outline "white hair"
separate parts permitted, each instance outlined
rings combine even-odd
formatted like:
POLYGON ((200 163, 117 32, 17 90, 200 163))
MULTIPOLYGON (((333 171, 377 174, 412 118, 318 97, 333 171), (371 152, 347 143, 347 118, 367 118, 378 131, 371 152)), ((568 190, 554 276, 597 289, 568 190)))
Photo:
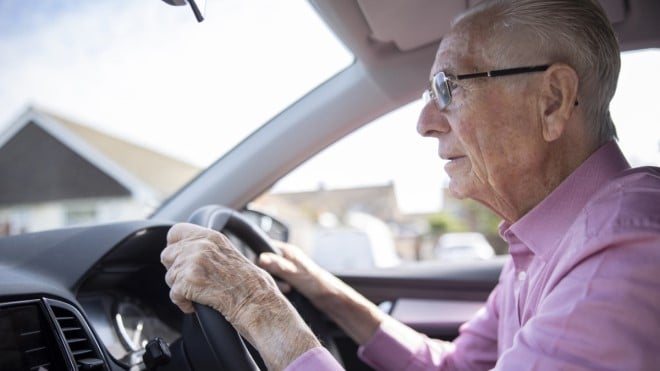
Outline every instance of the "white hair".
POLYGON ((494 60, 498 63, 564 63, 575 69, 579 78, 578 101, 588 120, 588 129, 596 141, 602 144, 617 137, 616 130, 609 111, 609 106, 616 89, 620 67, 620 52, 617 40, 608 18, 597 0, 494 0, 481 2, 455 20, 455 25, 467 23, 483 20, 487 22, 489 29, 487 34, 492 46, 494 60))

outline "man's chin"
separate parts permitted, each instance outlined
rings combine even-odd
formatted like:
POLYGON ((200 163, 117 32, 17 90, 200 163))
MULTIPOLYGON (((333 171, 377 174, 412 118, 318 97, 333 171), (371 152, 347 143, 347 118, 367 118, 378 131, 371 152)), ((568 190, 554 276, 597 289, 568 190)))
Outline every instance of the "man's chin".
POLYGON ((468 198, 469 196, 466 189, 463 185, 456 181, 452 179, 449 184, 448 189, 449 193, 453 198, 460 199, 460 200, 468 198))

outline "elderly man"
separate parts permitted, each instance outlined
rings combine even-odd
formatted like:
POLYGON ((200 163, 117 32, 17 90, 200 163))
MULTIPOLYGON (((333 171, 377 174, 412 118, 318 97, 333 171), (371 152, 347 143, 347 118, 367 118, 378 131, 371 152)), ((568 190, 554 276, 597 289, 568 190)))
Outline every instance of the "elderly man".
MULTIPOLYGON (((601 369, 624 370, 657 369, 660 361, 660 169, 650 168, 631 169, 614 141, 616 133, 607 108, 616 88, 620 63, 617 42, 606 17, 596 0, 512 0, 484 2, 459 17, 439 46, 417 128, 421 135, 438 139, 440 157, 449 161, 445 168, 451 180, 449 188, 456 197, 477 199, 502 217, 501 235, 509 244, 511 257, 484 308, 461 328, 460 336, 452 343, 431 340, 382 313, 377 307, 290 246, 282 246, 283 256, 263 254, 259 262, 264 269, 286 280, 333 320, 360 345, 360 357, 380 370, 469 369, 527 370, 532 369, 601 369)), ((271 369, 335 370, 339 368, 275 287, 269 275, 240 257, 221 234, 183 223, 172 228, 167 249, 162 254, 173 301, 186 312, 192 312, 190 300, 210 305, 222 313, 260 352, 271 369)))

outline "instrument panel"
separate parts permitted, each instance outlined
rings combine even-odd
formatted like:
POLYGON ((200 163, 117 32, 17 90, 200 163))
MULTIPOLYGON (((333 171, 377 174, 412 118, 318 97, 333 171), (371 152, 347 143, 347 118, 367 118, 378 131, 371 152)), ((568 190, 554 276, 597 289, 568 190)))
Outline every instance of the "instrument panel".
POLYGON ((107 294, 109 295, 98 294, 100 295, 89 295, 79 299, 91 324, 99 338, 113 358, 131 369, 139 369, 137 365, 141 364, 145 346, 149 340, 159 337, 169 344, 175 341, 181 336, 179 332, 169 326, 157 316, 154 310, 146 303, 138 298, 126 295, 107 294))

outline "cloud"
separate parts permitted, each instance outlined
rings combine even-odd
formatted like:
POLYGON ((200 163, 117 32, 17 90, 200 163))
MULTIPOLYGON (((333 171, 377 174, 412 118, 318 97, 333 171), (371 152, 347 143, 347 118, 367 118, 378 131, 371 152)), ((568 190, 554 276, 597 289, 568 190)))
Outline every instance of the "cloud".
POLYGON ((353 60, 312 14, 312 9, 306 2, 240 1, 208 1, 206 21, 196 23, 190 8, 169 6, 160 1, 102 0, 69 2, 58 8, 38 2, 43 6, 31 8, 32 2, 16 1, 4 4, 8 12, 0 13, 0 24, 15 31, 0 38, 0 75, 0 130, 14 118, 25 105, 34 103, 116 135, 203 166, 207 165, 293 101, 353 60), (10 23, 8 13, 17 18, 10 23))

